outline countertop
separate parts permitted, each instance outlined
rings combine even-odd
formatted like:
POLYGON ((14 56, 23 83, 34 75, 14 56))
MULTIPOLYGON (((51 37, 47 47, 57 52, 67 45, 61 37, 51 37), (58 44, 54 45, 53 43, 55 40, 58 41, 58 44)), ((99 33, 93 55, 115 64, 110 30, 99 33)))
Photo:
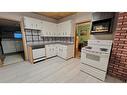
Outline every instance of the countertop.
POLYGON ((33 47, 43 47, 45 45, 55 44, 68 45, 73 45, 75 43, 71 43, 61 42, 38 42, 34 43, 29 43, 26 45, 33 47))

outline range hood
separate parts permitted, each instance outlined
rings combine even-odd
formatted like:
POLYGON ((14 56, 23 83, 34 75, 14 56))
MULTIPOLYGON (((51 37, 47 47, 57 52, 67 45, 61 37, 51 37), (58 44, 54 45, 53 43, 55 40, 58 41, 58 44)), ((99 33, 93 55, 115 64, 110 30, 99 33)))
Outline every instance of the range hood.
POLYGON ((106 19, 113 18, 115 16, 115 12, 95 12, 93 13, 92 14, 92 22, 95 21, 103 20, 106 19))
POLYGON ((101 12, 97 13, 93 13, 92 17, 93 15, 92 20, 92 25, 91 34, 99 34, 106 33, 104 34, 112 33, 112 29, 114 20, 115 13, 107 12, 101 12))

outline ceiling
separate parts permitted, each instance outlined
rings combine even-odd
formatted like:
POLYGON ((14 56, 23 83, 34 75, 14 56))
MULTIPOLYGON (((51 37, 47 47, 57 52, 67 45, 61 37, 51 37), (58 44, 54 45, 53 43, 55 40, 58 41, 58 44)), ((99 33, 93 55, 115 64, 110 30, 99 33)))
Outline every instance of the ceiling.
POLYGON ((8 26, 19 27, 20 23, 19 25, 19 22, 10 20, 4 19, 0 19, 0 26, 8 26))
POLYGON ((52 18, 58 20, 71 15, 75 14, 77 12, 35 12, 38 14, 52 18))

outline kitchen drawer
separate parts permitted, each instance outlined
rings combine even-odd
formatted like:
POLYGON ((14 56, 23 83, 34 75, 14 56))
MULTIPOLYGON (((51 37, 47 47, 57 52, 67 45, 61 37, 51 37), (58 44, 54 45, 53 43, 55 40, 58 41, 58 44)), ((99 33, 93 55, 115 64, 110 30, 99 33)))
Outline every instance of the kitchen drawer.
POLYGON ((106 72, 100 70, 92 67, 82 63, 80 65, 80 70, 81 70, 99 79, 103 81, 104 81, 106 76, 106 72))
POLYGON ((41 49, 36 49, 32 50, 33 52, 33 59, 40 58, 40 57, 44 57, 45 55, 45 48, 39 48, 41 49))

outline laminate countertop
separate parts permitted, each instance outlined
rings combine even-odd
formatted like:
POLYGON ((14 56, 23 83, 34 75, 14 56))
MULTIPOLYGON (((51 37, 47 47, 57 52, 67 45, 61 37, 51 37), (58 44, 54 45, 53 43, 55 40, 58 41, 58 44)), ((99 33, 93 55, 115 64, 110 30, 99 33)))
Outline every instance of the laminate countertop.
POLYGON ((73 45, 75 43, 71 43, 59 42, 45 42, 41 43, 43 42, 39 42, 37 43, 32 43, 26 44, 29 46, 33 48, 39 48, 40 46, 40 48, 45 46, 46 45, 55 44, 68 45, 73 45))

